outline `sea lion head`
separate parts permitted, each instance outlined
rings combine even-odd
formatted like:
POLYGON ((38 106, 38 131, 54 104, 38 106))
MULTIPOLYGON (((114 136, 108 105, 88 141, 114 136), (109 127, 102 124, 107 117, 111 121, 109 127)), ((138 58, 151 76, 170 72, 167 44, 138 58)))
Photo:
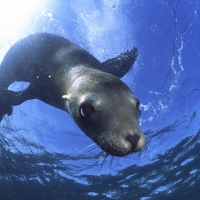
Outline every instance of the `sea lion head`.
POLYGON ((110 74, 102 72, 97 73, 91 73, 88 75, 83 75, 76 78, 71 85, 67 95, 64 95, 63 98, 66 98, 66 104, 68 112, 69 112, 74 120, 84 133, 92 139, 101 149, 110 154, 116 156, 124 156, 128 154, 142 150, 145 144, 145 138, 139 126, 138 121, 141 112, 140 109, 140 102, 133 94, 131 90, 118 78, 110 74))

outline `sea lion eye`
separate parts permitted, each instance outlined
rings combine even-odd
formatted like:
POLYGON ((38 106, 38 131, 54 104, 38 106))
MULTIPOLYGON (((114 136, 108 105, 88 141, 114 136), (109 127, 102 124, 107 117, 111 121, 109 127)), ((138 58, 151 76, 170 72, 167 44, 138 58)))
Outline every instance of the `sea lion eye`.
POLYGON ((95 110, 93 106, 89 103, 82 103, 79 108, 79 112, 80 116, 85 117, 83 118, 88 118, 89 117, 93 114, 95 110))

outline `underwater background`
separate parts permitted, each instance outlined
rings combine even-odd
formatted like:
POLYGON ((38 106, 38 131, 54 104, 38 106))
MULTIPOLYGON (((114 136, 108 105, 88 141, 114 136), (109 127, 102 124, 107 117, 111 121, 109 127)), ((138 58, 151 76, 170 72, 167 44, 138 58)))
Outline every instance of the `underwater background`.
MULTIPOLYGON (((16 200, 32 199, 36 200, 51 199, 60 200, 69 199, 105 200, 110 199, 163 200, 167 199, 186 200, 200 200, 200 2, 196 0, 102 0, 53 0, 39 1, 11 0, 0 2, 0 62, 12 44, 28 34, 39 32, 47 32, 57 34, 70 40, 84 48, 101 61, 114 57, 127 50, 137 46, 139 53, 137 61, 131 69, 122 79, 131 89, 141 102, 142 112, 139 123, 147 139, 147 145, 143 151, 120 158, 109 156, 105 159, 106 154, 81 131, 67 113, 50 106, 38 100, 31 100, 15 107, 12 115, 4 117, 0 124, 0 199, 5 200, 9 199, 16 200)), ((19 91, 26 87, 26 83, 15 83, 10 86, 11 90, 19 91)))

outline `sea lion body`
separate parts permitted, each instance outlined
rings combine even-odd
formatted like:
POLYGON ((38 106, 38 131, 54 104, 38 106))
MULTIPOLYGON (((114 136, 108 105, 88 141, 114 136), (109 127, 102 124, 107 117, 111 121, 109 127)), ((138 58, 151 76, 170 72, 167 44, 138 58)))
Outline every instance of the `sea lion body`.
POLYGON ((80 128, 107 153, 117 156, 123 156, 142 149, 145 144, 145 138, 138 125, 138 118, 140 114, 139 106, 139 102, 132 93, 130 89, 119 79, 128 71, 136 59, 137 55, 137 48, 101 63, 97 59, 84 49, 64 38, 59 36, 47 33, 37 33, 28 36, 20 40, 11 47, 5 56, 0 67, 0 119, 6 114, 10 115, 12 112, 12 107, 20 104, 29 99, 38 99, 69 113, 80 128), (16 81, 23 81, 31 83, 25 91, 16 92, 8 90, 8 86, 16 81))

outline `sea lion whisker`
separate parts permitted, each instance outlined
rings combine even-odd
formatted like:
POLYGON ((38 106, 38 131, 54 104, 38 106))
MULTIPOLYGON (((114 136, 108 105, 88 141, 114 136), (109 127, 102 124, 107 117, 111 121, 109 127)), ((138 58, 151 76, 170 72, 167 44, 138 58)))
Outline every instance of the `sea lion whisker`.
MULTIPOLYGON (((97 147, 92 147, 92 148, 87 150, 85 153, 86 154, 90 153, 90 152, 95 150, 100 148, 96 146, 97 147)), ((81 151, 83 151, 82 149, 81 151)), ((94 143, 94 145, 95 145, 95 144, 94 143)))
MULTIPOLYGON (((82 142, 77 145, 71 147, 70 149, 73 149, 83 145, 91 143, 91 141, 84 141, 86 142, 82 142)), ((93 145, 93 144, 92 143, 92 145, 93 145)))
POLYGON ((89 145, 81 150, 82 151, 83 151, 95 145, 96 144, 92 144, 90 145, 89 145))
POLYGON ((102 169, 102 167, 109 155, 107 152, 100 166, 100 169, 102 169))
POLYGON ((111 156, 110 165, 110 169, 111 169, 113 162, 115 158, 114 156, 111 156))
MULTIPOLYGON (((101 150, 94 158, 93 160, 93 164, 95 162, 99 163, 99 159, 102 157, 103 157, 108 154, 109 156, 109 154, 101 150)), ((98 147, 97 146, 97 148, 98 148, 98 147)))
MULTIPOLYGON (((86 149, 93 146, 94 145, 96 144, 92 144, 91 143, 91 141, 87 141, 87 142, 80 143, 79 145, 71 146, 68 151, 70 152, 72 149, 74 151, 76 148, 84 145, 89 144, 90 144, 92 145, 87 146, 80 150, 78 151, 81 152, 82 152, 86 149)), ((87 151, 86 153, 88 153, 87 151)))

